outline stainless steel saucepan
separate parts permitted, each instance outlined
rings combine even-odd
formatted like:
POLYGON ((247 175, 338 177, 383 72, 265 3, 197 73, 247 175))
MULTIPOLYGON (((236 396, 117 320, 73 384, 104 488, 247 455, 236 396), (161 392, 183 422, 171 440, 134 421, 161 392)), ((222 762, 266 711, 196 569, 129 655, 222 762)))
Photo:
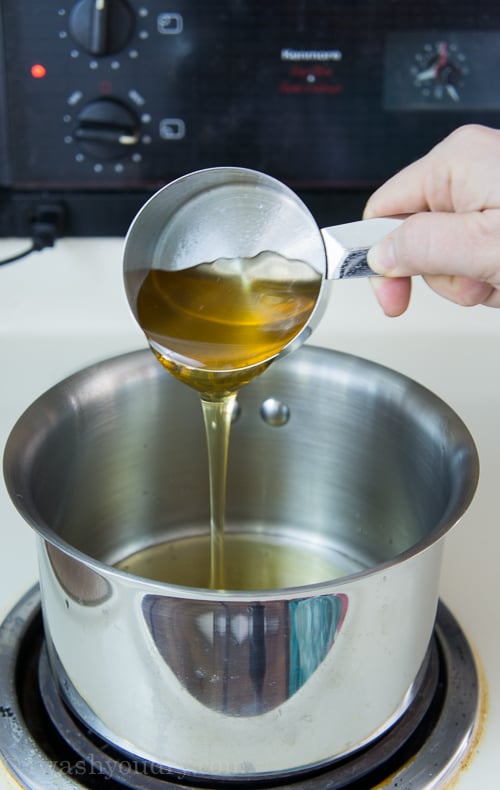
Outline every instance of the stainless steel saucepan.
POLYGON ((226 530, 231 540, 273 546, 296 560, 281 569, 278 588, 217 591, 182 584, 182 574, 168 583, 125 571, 128 558, 157 550, 174 569, 179 547, 206 545, 207 553, 196 554, 201 580, 208 561, 208 493, 206 451, 198 396, 166 373, 148 350, 115 358, 79 372, 42 396, 21 416, 6 445, 4 464, 6 484, 17 509, 38 533, 42 603, 51 670, 68 705, 87 726, 131 755, 188 774, 218 778, 280 777, 333 761, 372 741, 398 719, 417 693, 435 618, 443 539, 471 502, 478 475, 477 454, 467 429, 447 405, 413 381, 369 361, 307 346, 277 363, 241 391, 230 451, 226 530))

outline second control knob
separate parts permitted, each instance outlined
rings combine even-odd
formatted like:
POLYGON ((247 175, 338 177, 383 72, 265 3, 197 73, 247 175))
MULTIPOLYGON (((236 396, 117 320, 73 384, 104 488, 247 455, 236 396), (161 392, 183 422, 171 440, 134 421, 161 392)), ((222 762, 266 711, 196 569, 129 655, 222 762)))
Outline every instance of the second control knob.
POLYGON ((119 100, 111 98, 102 98, 90 102, 81 110, 77 118, 77 125, 73 135, 83 152, 94 159, 105 160, 119 159, 126 154, 130 147, 136 144, 140 138, 140 127, 139 120, 131 109, 119 100))

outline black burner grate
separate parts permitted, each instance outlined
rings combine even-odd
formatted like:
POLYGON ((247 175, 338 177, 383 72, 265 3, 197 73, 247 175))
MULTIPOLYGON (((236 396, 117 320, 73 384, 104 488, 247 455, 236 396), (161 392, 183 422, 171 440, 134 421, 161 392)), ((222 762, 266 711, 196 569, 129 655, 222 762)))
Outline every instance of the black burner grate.
POLYGON ((399 790, 424 790, 440 786, 440 782, 453 771, 471 743, 480 703, 478 677, 472 653, 462 631, 446 607, 440 603, 435 629, 417 696, 409 708, 394 726, 376 741, 354 755, 315 772, 269 781, 244 780, 209 783, 196 777, 180 775, 163 767, 143 763, 136 758, 119 752, 92 732, 72 715, 57 692, 46 656, 38 590, 35 588, 22 599, 0 627, 0 755, 8 769, 25 788, 54 788, 65 790, 76 787, 113 790, 179 790, 193 788, 273 788, 287 790, 370 790, 378 785, 399 790))

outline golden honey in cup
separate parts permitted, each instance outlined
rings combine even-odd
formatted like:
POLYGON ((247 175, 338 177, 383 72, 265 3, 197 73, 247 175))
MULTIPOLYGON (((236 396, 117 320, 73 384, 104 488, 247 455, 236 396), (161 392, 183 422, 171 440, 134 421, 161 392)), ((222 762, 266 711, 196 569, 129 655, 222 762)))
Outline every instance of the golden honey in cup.
MULTIPOLYGON (((316 303, 322 282, 321 276, 305 262, 288 260, 271 252, 264 252, 253 258, 223 259, 180 270, 149 269, 144 271, 137 297, 136 310, 139 322, 164 366, 179 379, 206 395, 212 393, 217 396, 226 390, 236 389, 262 370, 301 330, 307 322, 316 303)), ((141 275, 134 271, 134 278, 141 275)))

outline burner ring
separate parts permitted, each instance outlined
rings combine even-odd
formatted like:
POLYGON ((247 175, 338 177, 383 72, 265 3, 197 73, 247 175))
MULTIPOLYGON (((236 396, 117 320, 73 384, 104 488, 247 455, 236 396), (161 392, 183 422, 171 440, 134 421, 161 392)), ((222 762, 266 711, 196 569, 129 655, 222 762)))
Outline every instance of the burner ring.
MULTIPOLYGON (((375 741, 350 756, 315 769, 278 777, 257 777, 217 779, 215 783, 217 787, 231 787, 244 785, 250 788, 274 787, 278 789, 288 787, 286 781, 291 781, 294 790, 317 787, 317 776, 327 776, 334 778, 336 790, 351 786, 352 781, 361 779, 388 762, 409 740, 420 726, 431 704, 440 704, 443 696, 438 687, 440 680, 440 657, 437 642, 433 639, 416 682, 418 690, 412 703, 396 723, 375 741)), ((58 690, 55 679, 50 669, 46 647, 43 646, 40 654, 39 671, 39 686, 42 698, 52 723, 68 744, 89 766, 106 765, 111 776, 120 775, 120 766, 134 764, 137 772, 122 781, 125 786, 134 790, 165 790, 179 787, 179 782, 189 782, 191 787, 214 787, 214 779, 208 776, 182 774, 159 765, 150 765, 134 755, 128 755, 93 732, 68 708, 58 690)))
MULTIPOLYGON (((0 759, 22 787, 59 788, 63 790, 79 787, 134 788, 148 790, 206 787, 202 781, 152 766, 143 766, 138 760, 117 753, 100 739, 75 724, 63 703, 64 712, 52 710, 54 693, 50 688, 51 678, 45 657, 39 589, 34 586, 16 605, 0 626, 0 759), (68 745, 66 726, 78 733, 68 745), (47 739, 46 730, 54 730, 56 744, 47 739), (60 733, 52 723, 46 708, 56 719, 60 733), (46 720, 37 724, 33 712, 37 712, 46 720), (96 769, 107 765, 108 777, 96 769), (62 725, 57 719, 62 716, 71 720, 62 725), (41 694, 38 689, 38 677, 43 690, 41 694), (33 681, 31 685, 25 681, 28 676, 33 681), (128 770, 120 772, 120 764, 128 770)), ((390 787, 432 789, 453 774, 473 742, 480 706, 479 679, 471 649, 460 627, 446 607, 440 603, 427 667, 417 699, 410 707, 409 719, 404 716, 381 738, 355 755, 311 773, 274 781, 238 781, 238 786, 280 788, 284 790, 318 790, 326 786, 340 788, 361 788, 364 776, 379 784, 390 775, 390 787), (373 749, 378 749, 378 763, 372 756, 373 749), (401 749, 393 742, 402 736, 401 749)), ((231 788, 229 780, 218 785, 231 788)))

